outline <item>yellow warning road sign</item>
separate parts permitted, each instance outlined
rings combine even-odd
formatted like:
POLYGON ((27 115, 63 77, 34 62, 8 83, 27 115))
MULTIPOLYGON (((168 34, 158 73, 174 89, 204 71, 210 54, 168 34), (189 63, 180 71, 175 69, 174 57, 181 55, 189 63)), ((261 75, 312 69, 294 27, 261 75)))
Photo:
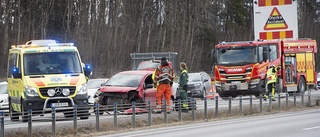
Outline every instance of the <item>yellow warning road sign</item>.
POLYGON ((275 7, 274 7, 264 27, 264 30, 272 30, 287 29, 288 27, 288 26, 285 21, 284 19, 277 8, 275 7))

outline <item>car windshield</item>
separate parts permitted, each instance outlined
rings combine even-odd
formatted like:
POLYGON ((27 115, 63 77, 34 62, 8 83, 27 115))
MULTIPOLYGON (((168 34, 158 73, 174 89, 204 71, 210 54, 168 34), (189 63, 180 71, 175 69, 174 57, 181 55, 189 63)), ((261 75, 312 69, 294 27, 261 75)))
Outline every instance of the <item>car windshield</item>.
POLYGON ((320 78, 320 73, 318 73, 317 78, 320 78))
POLYGON ((237 47, 227 48, 217 49, 217 64, 226 65, 244 65, 249 64, 256 63, 258 59, 257 48, 255 47, 250 46, 246 47, 237 47))
POLYGON ((77 52, 52 52, 48 53, 32 53, 24 54, 24 71, 25 75, 33 75, 52 74, 64 74, 77 73, 81 73, 82 71, 80 60, 78 56, 77 52))
POLYGON ((90 89, 95 89, 100 87, 101 85, 102 84, 106 81, 103 79, 89 79, 87 83, 87 88, 90 89))
POLYGON ((7 88, 7 84, 1 84, 0 87, 0 94, 7 94, 8 93, 7 88))
POLYGON ((201 81, 201 75, 198 73, 189 73, 188 76, 189 82, 197 82, 201 81))
POLYGON ((137 74, 126 74, 120 73, 115 75, 106 82, 105 86, 113 86, 130 87, 139 87, 140 82, 144 76, 145 75, 137 74))
POLYGON ((159 65, 159 63, 150 61, 146 62, 144 62, 140 64, 139 65, 137 69, 138 70, 142 70, 152 68, 156 69, 159 65))

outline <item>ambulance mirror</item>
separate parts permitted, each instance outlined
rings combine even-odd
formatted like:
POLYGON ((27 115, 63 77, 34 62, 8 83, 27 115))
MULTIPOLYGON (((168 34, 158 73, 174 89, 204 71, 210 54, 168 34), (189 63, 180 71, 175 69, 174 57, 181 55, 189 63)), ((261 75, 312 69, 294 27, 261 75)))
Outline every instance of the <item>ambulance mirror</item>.
POLYGON ((89 64, 85 64, 84 72, 87 77, 89 77, 91 75, 92 69, 91 65, 89 64))

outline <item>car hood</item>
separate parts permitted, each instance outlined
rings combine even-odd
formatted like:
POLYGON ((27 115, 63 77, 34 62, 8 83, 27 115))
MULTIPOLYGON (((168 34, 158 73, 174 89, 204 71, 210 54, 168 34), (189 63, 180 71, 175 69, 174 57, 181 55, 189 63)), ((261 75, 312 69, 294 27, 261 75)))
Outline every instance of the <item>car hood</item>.
POLYGON ((123 87, 109 86, 105 86, 100 88, 100 92, 104 93, 107 92, 116 92, 123 93, 133 90, 137 90, 137 87, 123 87))

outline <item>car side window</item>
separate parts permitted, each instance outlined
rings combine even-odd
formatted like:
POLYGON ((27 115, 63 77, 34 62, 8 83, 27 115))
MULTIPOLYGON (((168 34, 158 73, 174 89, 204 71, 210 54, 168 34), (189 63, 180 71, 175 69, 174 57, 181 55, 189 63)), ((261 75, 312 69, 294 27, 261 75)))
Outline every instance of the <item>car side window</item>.
POLYGON ((13 67, 19 67, 17 66, 16 66, 18 58, 18 54, 16 53, 11 53, 9 56, 9 63, 7 71, 7 77, 11 77, 12 73, 11 71, 13 67))
POLYGON ((276 53, 278 53, 277 48, 277 46, 272 44, 272 45, 269 46, 270 50, 270 61, 273 61, 277 59, 278 58, 278 54, 276 53))
POLYGON ((153 84, 153 82, 152 75, 148 75, 145 80, 144 82, 145 86, 149 84, 153 84))
POLYGON ((210 76, 207 74, 205 75, 207 80, 210 81, 210 76))
POLYGON ((206 77, 203 73, 201 76, 202 81, 205 81, 206 79, 206 77))

